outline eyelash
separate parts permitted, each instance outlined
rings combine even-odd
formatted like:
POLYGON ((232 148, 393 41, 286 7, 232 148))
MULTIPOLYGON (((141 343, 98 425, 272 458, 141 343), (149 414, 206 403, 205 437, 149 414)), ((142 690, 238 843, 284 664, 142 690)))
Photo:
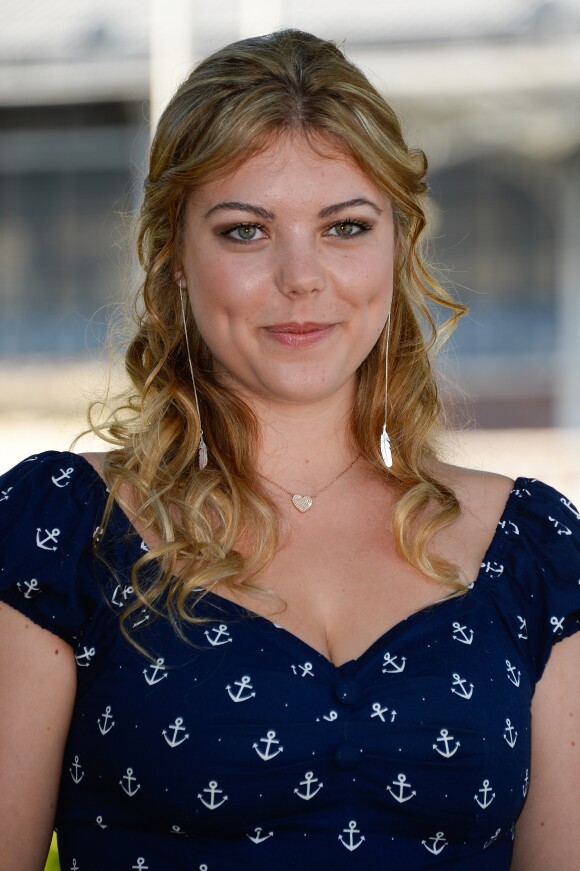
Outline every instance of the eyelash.
MULTIPOLYGON (((355 227, 359 231, 342 237, 336 234, 335 238, 348 239, 361 235, 372 230, 372 225, 362 220, 346 218, 335 222, 325 229, 325 234, 329 234, 329 231, 339 226, 349 225, 355 227)), ((262 232, 266 232, 265 228, 257 223, 247 222, 241 222, 219 232, 219 235, 229 239, 234 242, 244 245, 250 244, 251 242, 260 240, 249 239, 245 240, 233 236, 236 230, 247 228, 255 229, 262 232)))
POLYGON ((361 220, 347 218, 333 223, 327 230, 326 232, 338 226, 350 225, 357 228, 359 232, 354 233, 348 236, 338 237, 341 238, 352 238, 372 230, 372 225, 361 220))

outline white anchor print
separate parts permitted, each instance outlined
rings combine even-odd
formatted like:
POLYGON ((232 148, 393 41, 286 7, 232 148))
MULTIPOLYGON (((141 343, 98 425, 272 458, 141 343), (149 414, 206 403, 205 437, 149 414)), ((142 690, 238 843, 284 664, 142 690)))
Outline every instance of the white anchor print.
POLYGON ((149 621, 150 615, 146 608, 144 607, 139 610, 138 614, 141 615, 141 619, 134 619, 132 623, 132 628, 134 629, 145 623, 149 621))
POLYGON ((482 787, 477 791, 482 794, 482 800, 475 794, 474 799, 477 803, 482 809, 486 809, 491 804, 495 797, 495 793, 493 793, 490 784, 489 780, 484 779, 482 783, 482 787), (488 798, 489 793, 492 793, 490 798, 488 798))
MULTIPOLYGON (((298 668, 302 669, 301 677, 305 677, 307 675, 314 676, 313 671, 313 666, 311 662, 305 662, 303 665, 299 663, 298 668)), ((290 665, 295 675, 299 674, 298 673, 295 665, 290 665)))
POLYGON ((506 726, 503 733, 503 737, 511 748, 513 749, 516 743, 518 733, 514 729, 509 718, 506 718, 506 726))
POLYGON ((96 824, 102 829, 106 829, 107 825, 103 823, 103 817, 100 815, 96 817, 96 824))
POLYGON ((111 597, 111 602, 117 607, 122 608, 126 602, 129 596, 134 595, 134 589, 130 584, 122 588, 121 584, 117 584, 113 593, 111 597), (122 596, 123 601, 118 601, 118 596, 119 592, 122 596))
POLYGON ((261 750, 257 742, 252 745, 257 754, 265 761, 272 759, 284 750, 283 746, 279 746, 272 752, 270 752, 273 745, 279 745, 279 741, 276 737, 276 734, 274 730, 269 730, 266 736, 259 739, 260 742, 264 742, 266 746, 265 750, 261 750))
POLYGON ((434 842, 430 845, 425 839, 421 841, 422 845, 431 853, 434 855, 438 855, 448 844, 442 831, 440 831, 434 836, 429 837, 428 840, 434 842))
POLYGON ((115 722, 112 718, 111 710, 111 706, 107 705, 103 714, 99 717, 97 721, 98 725, 100 731, 103 736, 109 733, 114 726, 115 722), (109 719, 111 722, 109 723, 109 719))
POLYGON ((507 675, 508 679, 517 687, 521 686, 520 685, 521 679, 521 673, 515 666, 511 665, 510 661, 506 659, 507 675), (516 669, 517 671, 517 678, 516 675, 516 669))
POLYGON ((440 730, 440 736, 435 741, 443 743, 445 749, 441 749, 435 742, 432 746, 440 755, 446 758, 451 758, 456 753, 458 748, 461 746, 459 740, 457 740, 453 749, 450 749, 450 742, 455 740, 453 736, 449 735, 449 731, 444 728, 440 730))
POLYGON ((0 498, 0 502, 7 501, 8 501, 10 492, 13 488, 14 487, 10 487, 6 490, 2 490, 1 492, 2 494, 0 498))
POLYGON ((576 519, 580 520, 580 512, 576 509, 575 505, 568 500, 564 497, 561 497, 560 502, 573 514, 576 519))
POLYGON ((513 495, 519 498, 522 498, 524 494, 531 497, 531 493, 528 489, 524 488, 520 488, 522 489, 513 489, 511 492, 513 495))
POLYGON ((73 858, 72 863, 70 870, 71 871, 80 871, 80 867, 77 863, 77 862, 76 858, 73 858))
POLYGON ((179 825, 173 825, 171 828, 171 834, 177 835, 186 836, 186 832, 185 832, 181 829, 179 825))
POLYGON ((397 656, 392 657, 388 651, 383 655, 384 663, 382 670, 383 673, 401 673, 404 671, 406 663, 406 656, 401 656, 399 665, 398 658, 397 656))
POLYGON ((129 797, 133 797, 137 793, 140 788, 140 784, 138 784, 134 787, 132 782, 136 782, 136 778, 133 775, 133 768, 127 768, 126 773, 123 777, 119 782, 122 788, 126 793, 129 797), (122 782, 126 780, 126 784, 122 782))
POLYGON ((78 785, 82 780, 86 772, 83 771, 79 761, 79 757, 78 755, 74 757, 72 765, 69 769, 70 774, 73 781, 78 785))
POLYGON ((522 640, 528 640, 527 629, 527 624, 526 619, 520 616, 521 615, 516 615, 518 620, 520 623, 519 629, 518 638, 522 640))
POLYGON ((238 686, 238 690, 234 692, 229 684, 225 687, 232 701, 237 702, 243 702, 251 698, 256 696, 256 693, 251 691, 253 688, 251 682, 251 677, 245 674, 240 680, 234 682, 234 686, 238 686))
POLYGON ((147 683, 151 686, 160 682, 162 679, 167 677, 168 675, 165 669, 164 661, 164 657, 159 657, 156 661, 155 665, 152 664, 145 669, 143 669, 143 674, 147 683), (153 669, 151 675, 147 674, 149 669, 153 669), (162 672, 160 676, 157 675, 162 672))
POLYGON ((342 834, 338 836, 339 840, 346 849, 352 852, 360 847, 365 840, 365 836, 361 836, 359 840, 355 843, 354 837, 360 834, 360 830, 358 830, 356 821, 353 820, 348 823, 348 828, 343 829, 343 833, 347 834, 348 842, 344 839, 342 834))
POLYGON ((489 561, 481 563, 481 568, 484 569, 486 574, 492 574, 498 577, 502 575, 504 570, 504 566, 494 561, 487 560, 489 561))
POLYGON ((553 523, 558 535, 563 535, 568 536, 572 535, 572 531, 565 525, 553 517, 549 516, 547 519, 553 523))
POLYGON ((210 630, 206 630, 204 633, 209 642, 213 646, 220 646, 233 640, 229 633, 227 624, 220 624, 219 627, 214 627, 210 630), (214 634, 212 639, 212 632, 214 634))
POLYGON ((524 782, 522 786, 523 797, 525 798, 527 794, 529 785, 529 769, 526 769, 525 775, 524 782))
POLYGON ((40 593, 41 591, 37 579, 33 578, 29 581, 24 581, 23 584, 26 589, 27 590, 23 591, 22 582, 17 582, 17 586, 18 590, 22 593, 25 599, 29 599, 36 593, 40 593))
POLYGON ((246 833, 246 837, 255 844, 259 844, 267 840, 271 837, 273 837, 273 831, 271 831, 266 835, 262 836, 262 827, 255 827, 254 832, 256 833, 253 835, 246 833))
POLYGON ((52 475, 51 479, 52 481, 57 487, 62 488, 66 487, 70 483, 70 479, 74 471, 73 467, 69 467, 68 469, 64 470, 62 468, 60 469, 61 475, 57 477, 52 475), (58 483, 62 481, 66 483, 58 483))
POLYGON ((44 529, 45 538, 41 539, 42 530, 37 527, 36 543, 39 548, 51 551, 57 551, 58 537, 61 533, 60 529, 55 528, 51 531, 44 529), (47 544, 48 542, 54 542, 54 547, 47 544))
POLYGON ((305 772, 304 780, 300 781, 300 786, 304 786, 306 791, 303 794, 298 787, 294 789, 294 793, 300 798, 307 801, 314 797, 323 787, 323 782, 317 780, 312 771, 305 772), (314 789, 310 788, 315 784, 319 784, 314 789))
POLYGON ((146 860, 142 857, 139 857, 136 864, 132 866, 132 869, 135 869, 135 871, 148 871, 149 866, 145 864, 146 860))
POLYGON ((178 733, 182 731, 185 732, 185 727, 182 725, 184 721, 182 717, 177 717, 174 723, 169 725, 169 729, 173 730, 173 734, 170 738, 165 728, 162 732, 164 738, 167 744, 172 748, 177 747, 189 738, 189 734, 187 733, 178 739, 177 737, 178 733))
POLYGON ((374 712, 369 716, 372 718, 379 717, 382 723, 386 722, 383 715, 389 711, 388 707, 383 708, 379 702, 372 703, 372 708, 374 712))
POLYGON ((97 651, 94 647, 88 648, 85 646, 83 646, 83 653, 75 653, 75 657, 78 667, 87 667, 90 665, 91 661, 97 651))
POLYGON ((141 540, 140 549, 147 553, 149 552, 149 548, 143 540, 141 540))
POLYGON ((498 828, 495 833, 484 845, 484 849, 486 849, 497 840, 501 832, 501 828, 498 828))
POLYGON ((198 794, 197 797, 207 808, 212 810, 218 808, 228 800, 228 796, 224 794, 221 800, 216 802, 215 800, 218 795, 224 792, 218 788, 218 782, 214 780, 210 780, 208 786, 209 787, 203 789, 203 792, 209 793, 209 801, 205 800, 202 794, 198 794))
POLYGON ((515 535, 519 535, 519 528, 514 522, 510 521, 503 520, 498 523, 499 528, 500 526, 506 535, 508 535, 510 531, 508 527, 512 527, 513 531, 514 531, 515 535))
POLYGON ((550 617, 550 623, 553 628, 553 633, 559 633, 564 631, 564 625, 563 625, 565 617, 564 616, 559 619, 555 616, 550 617))
POLYGON ((465 631, 467 627, 465 626, 461 626, 458 621, 452 623, 453 629, 453 639, 467 645, 471 645, 474 637, 474 632, 471 628, 469 631, 469 636, 465 631))
POLYGON ((333 722, 334 721, 338 718, 338 714, 335 710, 331 710, 328 715, 323 715, 323 719, 329 722, 333 722))
POLYGON ((398 794, 393 790, 391 786, 387 786, 386 789, 397 802, 402 803, 406 802, 416 795, 416 791, 412 790, 411 783, 407 782, 405 774, 401 773, 397 775, 397 780, 392 782, 398 790, 398 794), (412 791, 409 794, 405 795, 406 788, 412 791))
POLYGON ((450 691, 465 699, 471 699, 473 692, 474 686, 471 682, 469 685, 470 689, 466 691, 465 685, 468 681, 460 677, 459 673, 453 673, 453 685, 450 691), (459 689, 454 688, 459 686, 459 689))

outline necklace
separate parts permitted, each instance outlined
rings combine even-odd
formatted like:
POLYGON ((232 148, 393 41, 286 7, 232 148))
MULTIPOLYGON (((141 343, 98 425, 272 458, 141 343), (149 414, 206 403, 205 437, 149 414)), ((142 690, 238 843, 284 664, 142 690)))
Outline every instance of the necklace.
POLYGON ((360 457, 359 453, 352 462, 337 475, 327 484, 323 487, 316 490, 310 495, 302 495, 295 493, 264 475, 259 476, 267 481, 291 497, 292 502, 295 508, 302 513, 305 513, 312 507, 314 498, 330 488, 333 484, 343 476, 353 467, 360 457))

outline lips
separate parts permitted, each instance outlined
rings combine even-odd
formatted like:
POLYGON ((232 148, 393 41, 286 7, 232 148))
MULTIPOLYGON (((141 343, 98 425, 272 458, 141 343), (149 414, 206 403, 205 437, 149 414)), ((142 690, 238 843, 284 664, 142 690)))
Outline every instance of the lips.
POLYGON ((330 334, 334 329, 336 325, 327 323, 307 322, 300 323, 294 322, 276 324, 265 328, 266 333, 274 340, 289 347, 302 347, 314 344, 322 340, 330 334))

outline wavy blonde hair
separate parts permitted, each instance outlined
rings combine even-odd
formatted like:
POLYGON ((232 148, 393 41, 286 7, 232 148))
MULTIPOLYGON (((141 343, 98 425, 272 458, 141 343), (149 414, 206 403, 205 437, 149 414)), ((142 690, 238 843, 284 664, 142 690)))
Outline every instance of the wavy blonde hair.
POLYGON ((250 408, 214 377, 210 353, 189 311, 187 325, 202 424, 211 460, 203 471, 196 465, 201 426, 192 389, 176 276, 180 273, 184 208, 188 196, 204 183, 236 168, 276 136, 286 133, 306 135, 315 146, 331 136, 389 198, 394 212, 397 237, 389 344, 389 428, 395 465, 387 472, 379 454, 379 437, 385 413, 385 351, 387 326, 359 370, 351 423, 353 446, 380 475, 398 485, 400 494, 393 520, 394 539, 405 558, 428 576, 460 589, 456 568, 429 552, 432 535, 458 516, 460 510, 455 494, 432 473, 441 406, 429 356, 433 346, 452 329, 464 310, 430 275, 421 253, 420 238, 425 226, 426 160, 422 151, 407 148, 397 116, 360 70, 332 43, 294 29, 229 44, 199 64, 178 90, 161 117, 152 146, 139 224, 138 253, 146 276, 138 299, 137 330, 126 351, 126 369, 132 385, 104 424, 92 426, 114 446, 105 461, 105 477, 111 490, 105 521, 123 484, 129 484, 139 505, 140 524, 156 531, 162 541, 132 567, 135 603, 123 616, 123 631, 129 632, 131 614, 143 607, 174 620, 178 632, 185 622, 197 620, 194 603, 219 583, 251 583, 273 558, 279 545, 279 515, 255 473, 259 426, 250 408), (447 310, 448 318, 443 330, 437 328, 432 310, 434 304, 447 310))

